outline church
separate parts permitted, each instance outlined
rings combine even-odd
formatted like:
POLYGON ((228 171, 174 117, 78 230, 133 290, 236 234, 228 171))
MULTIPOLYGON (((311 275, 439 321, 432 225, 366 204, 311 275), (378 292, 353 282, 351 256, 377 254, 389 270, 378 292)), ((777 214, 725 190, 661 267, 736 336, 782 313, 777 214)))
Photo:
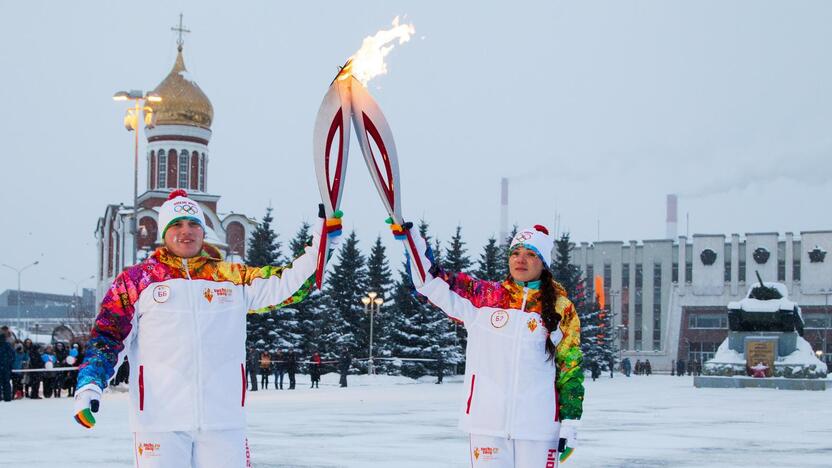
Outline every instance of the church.
POLYGON ((218 205, 221 196, 208 190, 210 153, 209 148, 214 110, 211 102, 186 69, 183 53, 183 42, 180 35, 176 60, 170 72, 152 92, 161 97, 161 102, 147 102, 156 124, 145 129, 146 143, 147 186, 145 192, 138 195, 138 229, 134 235, 130 228, 134 211, 133 207, 122 204, 109 204, 98 221, 95 232, 97 243, 97 279, 96 300, 100 300, 114 279, 123 269, 132 265, 134 242, 138 248, 137 261, 141 261, 161 245, 160 231, 157 220, 159 208, 174 189, 185 189, 191 198, 200 204, 206 216, 206 242, 216 246, 230 261, 244 261, 247 243, 257 223, 255 219, 232 211, 220 213, 218 205))

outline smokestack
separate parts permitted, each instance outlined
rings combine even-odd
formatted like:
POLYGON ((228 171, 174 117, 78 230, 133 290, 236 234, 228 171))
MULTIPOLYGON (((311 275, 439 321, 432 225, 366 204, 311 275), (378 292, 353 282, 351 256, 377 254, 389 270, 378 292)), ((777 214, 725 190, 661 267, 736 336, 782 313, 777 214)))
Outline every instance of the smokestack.
POLYGON ((499 245, 505 245, 509 234, 508 229, 508 178, 504 177, 501 180, 501 190, 500 213, 500 232, 499 245))
POLYGON ((678 202, 678 198, 676 194, 668 194, 666 198, 666 239, 676 239, 677 235, 677 230, 678 220, 677 216, 678 202))

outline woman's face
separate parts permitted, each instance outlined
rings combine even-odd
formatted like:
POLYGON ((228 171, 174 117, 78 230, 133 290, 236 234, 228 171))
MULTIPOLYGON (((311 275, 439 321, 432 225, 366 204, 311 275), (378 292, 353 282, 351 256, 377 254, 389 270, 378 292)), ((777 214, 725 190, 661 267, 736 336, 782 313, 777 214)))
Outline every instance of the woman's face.
POLYGON ((523 247, 518 247, 511 251, 509 259, 509 268, 510 274, 515 281, 526 282, 539 280, 543 269, 543 262, 534 251, 523 247))

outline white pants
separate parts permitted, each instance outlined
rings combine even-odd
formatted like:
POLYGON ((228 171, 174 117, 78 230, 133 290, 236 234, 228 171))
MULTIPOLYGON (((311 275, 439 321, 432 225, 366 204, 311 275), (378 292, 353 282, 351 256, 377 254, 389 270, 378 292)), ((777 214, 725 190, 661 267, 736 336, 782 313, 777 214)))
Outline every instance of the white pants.
POLYGON ((556 440, 549 441, 511 440, 504 438, 472 434, 470 434, 470 449, 469 453, 472 468, 554 468, 558 466, 557 461, 558 457, 556 440))
POLYGON ((134 458, 136 468, 250 468, 250 454, 244 429, 238 430, 182 432, 134 432, 134 458))

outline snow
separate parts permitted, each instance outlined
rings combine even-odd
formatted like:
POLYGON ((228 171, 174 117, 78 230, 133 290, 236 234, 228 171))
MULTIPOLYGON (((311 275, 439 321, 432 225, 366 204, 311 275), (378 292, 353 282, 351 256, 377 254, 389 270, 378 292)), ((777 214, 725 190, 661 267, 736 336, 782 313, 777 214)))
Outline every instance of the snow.
MULTIPOLYGON (((614 379, 587 380, 584 417, 579 430, 580 445, 565 466, 569 468, 630 466, 647 467, 743 467, 747 466, 808 467, 830 466, 831 450, 827 435, 832 433, 829 392, 808 392, 765 389, 695 389, 691 378, 659 375, 624 377, 617 374, 614 379)), ((248 434, 255 468, 287 467, 448 468, 469 468, 467 437, 456 429, 457 413, 465 391, 459 377, 447 378, 444 385, 434 385, 428 376, 419 382, 401 377, 373 376, 350 376, 348 389, 337 388, 337 374, 324 375, 320 389, 308 389, 309 379, 301 375, 296 391, 263 390, 247 394, 248 434)), ((0 466, 119 468, 132 466, 132 438, 127 427, 127 395, 122 392, 106 393, 95 429, 87 431, 71 421, 71 399, 27 400, 0 404, 0 417, 8 423, 0 425, 0 466)))
POLYGON ((789 355, 782 357, 778 357, 775 362, 779 365, 797 365, 807 367, 813 366, 826 371, 826 364, 819 360, 811 346, 804 338, 797 336, 797 349, 789 355))
POLYGON ((725 339, 718 349, 713 358, 706 363, 721 364, 732 364, 745 366, 746 362, 745 356, 743 354, 729 348, 729 340, 725 339))

